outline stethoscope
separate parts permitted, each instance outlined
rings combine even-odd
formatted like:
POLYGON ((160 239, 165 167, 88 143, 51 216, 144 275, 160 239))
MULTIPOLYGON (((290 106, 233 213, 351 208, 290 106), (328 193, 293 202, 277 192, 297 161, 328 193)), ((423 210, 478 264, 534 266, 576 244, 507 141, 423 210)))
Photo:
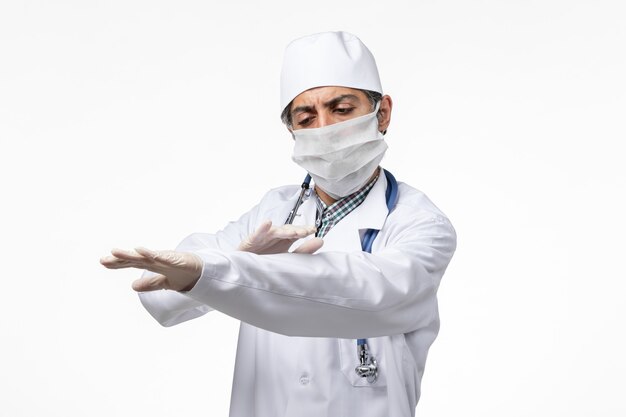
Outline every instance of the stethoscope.
MULTIPOLYGON (((354 371, 360 376, 367 379, 368 383, 373 383, 377 380, 378 374, 378 365, 376 359, 369 350, 367 339, 357 339, 357 354, 359 362, 354 371)), ((383 169, 388 185, 386 191, 386 203, 389 213, 395 207, 398 197, 398 186, 395 177, 388 171, 383 169)), ((298 198, 285 223, 286 224, 292 224, 302 203, 310 194, 310 187, 311 176, 307 174, 301 186, 301 190, 298 198)), ((367 229, 361 242, 362 251, 371 253, 373 242, 380 231, 376 229, 367 229)))

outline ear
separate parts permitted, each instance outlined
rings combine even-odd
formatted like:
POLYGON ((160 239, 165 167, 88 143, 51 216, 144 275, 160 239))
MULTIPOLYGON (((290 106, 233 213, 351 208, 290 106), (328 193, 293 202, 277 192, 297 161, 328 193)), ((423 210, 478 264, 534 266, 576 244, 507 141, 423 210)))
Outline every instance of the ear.
POLYGON ((378 119, 378 125, 379 131, 385 133, 387 130, 390 123, 393 104, 391 97, 388 95, 384 95, 381 100, 379 110, 377 115, 378 119))

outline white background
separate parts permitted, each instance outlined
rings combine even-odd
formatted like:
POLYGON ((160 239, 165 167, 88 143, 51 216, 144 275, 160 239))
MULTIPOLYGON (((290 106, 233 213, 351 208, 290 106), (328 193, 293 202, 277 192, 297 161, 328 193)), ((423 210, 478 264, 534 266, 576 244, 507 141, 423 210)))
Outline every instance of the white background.
POLYGON ((299 183, 304 173, 290 161, 292 141, 279 120, 279 71, 284 46, 295 37, 326 30, 346 30, 357 34, 376 55, 384 87, 395 103, 385 165, 401 180, 423 190, 451 219, 458 232, 458 250, 440 287, 441 332, 429 355, 418 416, 624 416, 626 375, 624 239, 626 177, 624 163, 626 80, 626 7, 622 1, 251 1, 1 1, 0 6, 0 249, 2 258, 0 304, 0 416, 227 416, 238 322, 217 312, 168 330, 160 327, 142 308, 129 285, 139 272, 105 270, 97 261, 113 247, 171 248, 190 232, 214 232, 255 204, 267 189, 287 183, 299 183))

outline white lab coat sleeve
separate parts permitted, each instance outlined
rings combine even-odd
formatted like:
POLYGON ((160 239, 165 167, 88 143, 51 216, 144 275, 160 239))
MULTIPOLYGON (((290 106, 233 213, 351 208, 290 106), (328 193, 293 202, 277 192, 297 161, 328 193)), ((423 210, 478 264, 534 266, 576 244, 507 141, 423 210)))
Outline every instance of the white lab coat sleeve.
MULTIPOLYGON (((172 326, 201 316, 212 310, 206 303, 192 299, 185 293, 166 290, 139 293, 140 300, 148 312, 162 325, 166 327, 172 326)), ((182 252, 196 252, 205 249, 219 250, 226 253, 236 250, 240 242, 248 235, 259 210, 259 205, 255 207, 241 217, 238 221, 229 223, 224 229, 215 234, 199 233, 192 234, 186 238, 174 249, 182 252)), ((148 271, 144 271, 143 277, 154 273, 148 271)))
POLYGON ((441 278, 456 248, 456 234, 448 219, 436 213, 424 211, 397 210, 389 215, 386 225, 388 229, 386 242, 380 243, 381 249, 371 254, 360 251, 348 252, 331 251, 312 255, 291 253, 267 255, 259 255, 243 252, 228 253, 216 250, 205 250, 196 252, 204 261, 201 278, 187 295, 197 301, 257 327, 277 333, 293 336, 349 338, 373 337, 405 333, 431 325, 438 320, 436 293, 441 278))

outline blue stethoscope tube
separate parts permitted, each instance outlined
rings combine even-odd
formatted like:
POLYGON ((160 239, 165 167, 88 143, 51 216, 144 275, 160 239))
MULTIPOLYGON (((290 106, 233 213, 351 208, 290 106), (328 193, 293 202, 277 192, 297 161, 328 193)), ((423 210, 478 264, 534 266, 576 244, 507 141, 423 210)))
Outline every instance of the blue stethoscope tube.
MULTIPOLYGON (((368 383, 374 383, 378 376, 378 371, 377 362, 369 350, 366 339, 357 339, 357 353, 359 360, 359 365, 354 369, 359 376, 367 378, 368 383)), ((398 186, 395 178, 388 170, 383 170, 387 180, 386 199, 386 203, 389 213, 394 209, 398 199, 398 186)), ((311 176, 307 174, 301 186, 301 191, 297 200, 285 223, 286 224, 291 224, 295 217, 300 206, 304 200, 305 195, 310 186, 311 176)), ((365 234, 361 242, 362 251, 371 253, 373 243, 379 232, 377 229, 368 229, 365 234)))

